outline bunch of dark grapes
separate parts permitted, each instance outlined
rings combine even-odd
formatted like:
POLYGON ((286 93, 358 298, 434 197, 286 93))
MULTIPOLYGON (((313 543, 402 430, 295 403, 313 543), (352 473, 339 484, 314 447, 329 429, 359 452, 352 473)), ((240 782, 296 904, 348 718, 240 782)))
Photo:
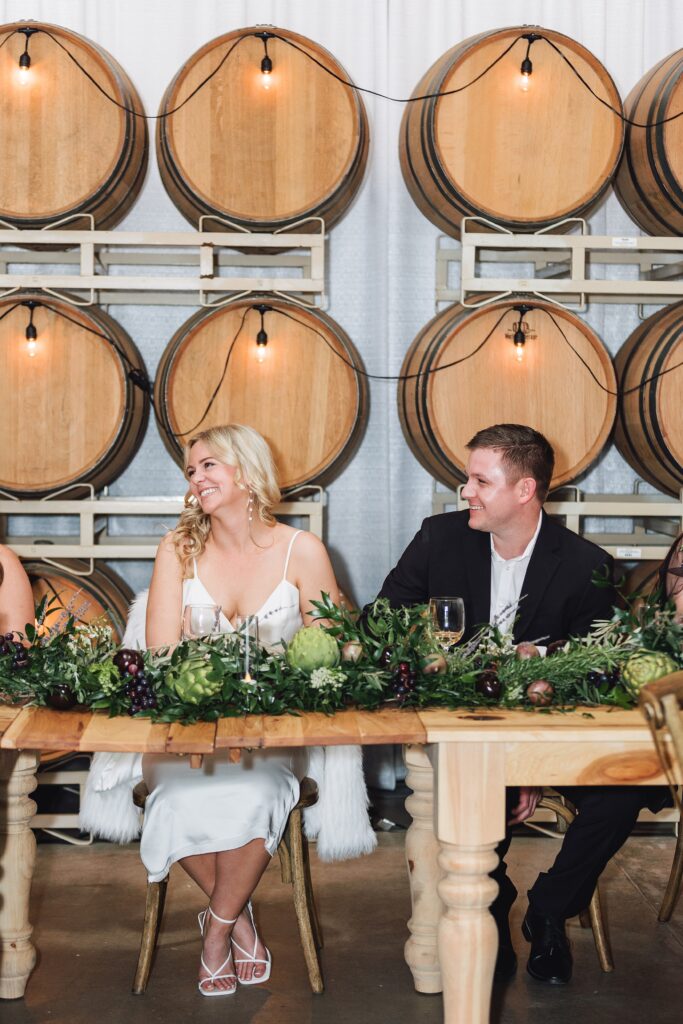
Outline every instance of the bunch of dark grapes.
POLYGON ((27 667, 29 663, 29 658, 28 651, 21 642, 14 640, 14 633, 8 633, 0 636, 0 656, 5 655, 12 654, 12 670, 20 670, 27 667))
POLYGON ((614 688, 619 681, 620 675, 620 671, 618 665, 611 670, 590 670, 587 674, 586 679, 589 684, 597 688, 604 685, 609 689, 614 688))
POLYGON ((390 687, 393 694, 399 704, 404 704, 409 697, 414 693, 416 684, 417 674, 405 660, 398 663, 398 664, 391 677, 390 687))
POLYGON ((144 673, 144 662, 140 652, 128 649, 122 649, 114 656, 113 661, 124 680, 126 695, 131 699, 131 706, 128 713, 132 716, 143 710, 150 710, 157 707, 157 701, 154 689, 144 673))

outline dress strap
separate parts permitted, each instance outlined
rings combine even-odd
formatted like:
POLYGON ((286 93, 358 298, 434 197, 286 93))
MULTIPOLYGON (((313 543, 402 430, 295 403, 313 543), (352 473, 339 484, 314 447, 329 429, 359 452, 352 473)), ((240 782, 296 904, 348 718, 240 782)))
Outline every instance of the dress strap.
POLYGON ((282 579, 285 581, 287 576, 288 567, 290 559, 292 548, 295 541, 299 534, 303 532, 302 530, 297 530, 292 537, 290 541, 287 553, 282 579))
POLYGON ((196 579, 198 578, 197 561, 196 556, 193 560, 194 572, 193 578, 196 579))

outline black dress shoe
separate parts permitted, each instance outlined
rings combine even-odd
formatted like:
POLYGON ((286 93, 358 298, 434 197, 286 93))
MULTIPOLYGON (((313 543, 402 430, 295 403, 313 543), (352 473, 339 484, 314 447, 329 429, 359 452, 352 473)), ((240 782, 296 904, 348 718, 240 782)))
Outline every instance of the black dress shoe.
POLYGON ((527 967, 528 974, 538 980, 557 985, 568 983, 571 978, 573 962, 570 947, 565 931, 564 921, 554 918, 542 916, 529 907, 523 922, 522 928, 523 936, 532 944, 527 967))
POLYGON ((496 919, 496 923, 498 930, 498 949, 494 973, 495 980, 506 981, 513 977, 517 968, 517 957, 512 942, 507 915, 502 920, 496 919))

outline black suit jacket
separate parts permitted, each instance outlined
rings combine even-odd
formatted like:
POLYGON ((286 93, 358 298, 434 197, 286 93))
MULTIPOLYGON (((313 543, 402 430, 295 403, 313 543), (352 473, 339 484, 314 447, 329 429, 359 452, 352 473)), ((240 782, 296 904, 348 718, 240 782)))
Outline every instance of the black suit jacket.
MULTIPOLYGON (((543 511, 541 528, 525 575, 513 637, 516 642, 547 638, 545 642, 587 634, 594 620, 611 617, 615 596, 612 586, 603 588, 593 585, 592 578, 595 570, 612 577, 612 559, 604 550, 554 522, 543 511)), ((490 534, 469 528, 469 510, 428 517, 385 581, 378 596, 388 598, 393 607, 425 603, 433 596, 460 596, 464 598, 466 622, 465 639, 471 637, 479 625, 489 622, 491 567, 490 534)))

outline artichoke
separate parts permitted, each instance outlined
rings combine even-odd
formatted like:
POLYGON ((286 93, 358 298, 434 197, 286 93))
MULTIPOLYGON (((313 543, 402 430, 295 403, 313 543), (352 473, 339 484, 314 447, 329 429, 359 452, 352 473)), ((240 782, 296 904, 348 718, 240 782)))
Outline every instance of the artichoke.
POLYGON ((678 666, 674 660, 667 654, 643 650, 631 656, 622 670, 621 675, 622 682, 630 694, 636 697, 643 686, 677 670, 678 666))
POLYGON ((167 678, 167 684, 183 702, 197 704, 206 699, 215 696, 221 689, 222 681, 213 671, 209 662, 203 658, 196 657, 185 660, 171 670, 167 678))
POLYGON ((340 656, 338 645, 334 638, 320 628, 314 627, 303 627, 294 636, 286 648, 286 659, 289 666, 310 673, 319 668, 334 668, 339 664, 340 656))

